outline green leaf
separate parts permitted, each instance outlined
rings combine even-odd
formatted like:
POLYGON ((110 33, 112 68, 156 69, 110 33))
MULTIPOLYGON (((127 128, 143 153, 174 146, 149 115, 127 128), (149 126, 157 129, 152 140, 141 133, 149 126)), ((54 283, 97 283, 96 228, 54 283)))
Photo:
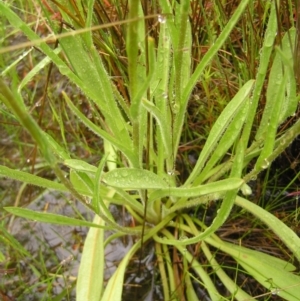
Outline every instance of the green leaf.
POLYGON ((106 131, 102 129, 98 126, 96 125, 90 120, 74 105, 70 99, 66 94, 67 93, 63 93, 63 95, 69 107, 72 111, 80 120, 86 126, 93 132, 100 137, 109 142, 121 151, 128 159, 132 164, 134 167, 134 165, 138 165, 138 161, 132 151, 132 146, 131 148, 132 143, 124 144, 119 140, 112 136, 106 131), (129 146, 130 148, 127 147, 129 146))
POLYGON ((157 106, 156 106, 151 102, 145 99, 142 99, 142 103, 143 105, 147 110, 147 111, 151 113, 157 122, 157 123, 159 127, 163 144, 163 150, 165 154, 165 158, 169 158, 171 155, 170 151, 172 151, 172 147, 170 131, 170 125, 166 123, 166 118, 165 114, 166 112, 165 111, 163 115, 160 111, 157 106))
POLYGON ((65 160, 70 159, 70 155, 68 151, 63 148, 62 145, 59 144, 59 141, 57 141, 51 136, 45 132, 43 134, 46 140, 48 141, 49 147, 51 147, 51 149, 57 156, 63 160, 65 160))
POLYGON ((74 171, 75 170, 71 170, 70 175, 70 180, 73 186, 76 190, 77 192, 81 194, 89 197, 93 196, 94 184, 93 180, 90 177, 87 173, 74 171))
MULTIPOLYGON (((48 57, 47 57, 42 60, 30 70, 22 80, 18 88, 18 92, 21 93, 21 91, 36 75, 48 65, 51 61, 52 60, 48 57)), ((53 50, 56 55, 60 53, 61 52, 61 48, 59 47, 53 50)))
POLYGON ((186 108, 190 95, 203 73, 203 72, 210 62, 214 56, 222 46, 230 34, 236 24, 246 8, 248 4, 249 0, 243 0, 235 10, 234 13, 214 43, 209 49, 205 55, 203 56, 194 73, 193 73, 184 89, 181 102, 180 109, 178 116, 175 121, 174 130, 175 137, 174 138, 175 143, 174 144, 176 147, 179 143, 181 134, 181 130, 185 114, 186 114, 186 108))
MULTIPOLYGON (((54 155, 51 151, 48 142, 45 138, 41 129, 37 123, 27 111, 20 97, 15 97, 14 93, 10 89, 0 77, 0 99, 13 113, 17 117, 19 121, 25 128, 35 140, 48 164, 52 167, 55 166, 57 160, 54 155)), ((1 8, 1 2, 0 5, 1 8)))
POLYGON ((245 209, 250 212, 268 226, 284 243, 292 252, 296 258, 300 261, 300 239, 295 232, 277 218, 272 214, 262 208, 247 200, 241 197, 237 196, 235 200, 235 204, 245 209))
MULTIPOLYGON (((285 121, 285 119, 291 116, 295 113, 298 104, 298 100, 296 96, 296 80, 294 72, 293 63, 293 50, 294 45, 291 45, 290 41, 295 42, 296 28, 291 28, 284 36, 282 42, 282 47, 277 49, 277 53, 273 65, 274 65, 276 60, 280 61, 280 67, 284 68, 284 72, 287 73, 288 77, 287 84, 285 88, 286 92, 284 99, 282 110, 280 114, 279 124, 285 121)), ((272 70, 269 79, 269 84, 274 81, 275 83, 276 79, 271 79, 272 70)), ((278 74, 282 74, 282 68, 280 73, 278 74)))
POLYGON ((209 173, 216 163, 221 161, 228 150, 236 141, 243 127, 244 122, 247 116, 249 104, 246 102, 243 109, 240 114, 238 114, 235 116, 220 140, 220 141, 203 169, 202 173, 197 178, 196 182, 200 184, 203 181, 208 177, 209 173))
POLYGON ((11 235, 3 225, 0 225, 0 233, 1 231, 0 240, 4 245, 9 246, 15 250, 19 253, 28 258, 30 258, 31 257, 30 252, 28 252, 20 242, 12 235, 11 235))
POLYGON ((203 241, 201 244, 201 248, 206 257, 214 271, 220 280, 230 293, 234 296, 236 300, 241 301, 245 300, 252 301, 250 300, 255 301, 255 299, 253 298, 248 294, 236 283, 236 279, 234 278, 229 277, 222 267, 215 258, 216 256, 210 252, 209 248, 205 242, 203 241))
POLYGON ((103 175, 102 180, 104 183, 110 186, 126 189, 152 189, 167 188, 168 184, 164 180, 154 173, 147 170, 142 169, 128 168, 121 168, 110 171, 103 175))
POLYGON ((131 249, 122 260, 117 269, 113 275, 109 280, 107 285, 103 296, 100 301, 118 301, 122 300, 122 293, 123 289, 125 272, 127 268, 131 258, 133 254, 134 249, 131 249))
POLYGON ((82 220, 80 220, 73 218, 68 217, 44 212, 38 212, 28 209, 24 208, 10 207, 4 207, 4 209, 8 212, 17 216, 32 220, 41 222, 57 224, 69 226, 78 226, 93 227, 100 228, 111 229, 110 227, 106 227, 82 220))
POLYGON ((271 293, 276 294, 285 300, 294 301, 298 301, 300 294, 300 276, 294 274, 290 272, 294 267, 289 263, 274 257, 273 256, 239 246, 217 240, 211 238, 207 238, 206 242, 226 253, 230 254, 244 269, 248 271, 250 275, 256 279, 260 284, 269 289, 271 293))
POLYGON ((235 258, 244 269, 263 286, 268 289, 272 295, 277 295, 282 298, 286 300, 293 301, 298 301, 300 294, 300 277, 297 275, 288 272, 283 269, 280 269, 261 260, 258 256, 254 257, 246 255, 241 257, 235 258))
POLYGON ((98 168, 84 161, 75 159, 68 159, 64 161, 64 164, 70 168, 76 170, 76 171, 89 172, 93 174, 95 174, 98 168))
POLYGON ((269 167, 270 163, 267 159, 272 153, 274 149, 275 144, 275 140, 279 123, 280 114, 283 108, 283 104, 285 92, 285 89, 287 81, 287 74, 285 73, 281 81, 277 82, 278 88, 277 93, 274 100, 273 98, 268 100, 270 108, 269 110, 264 112, 263 119, 260 126, 264 128, 264 132, 263 132, 262 136, 257 135, 255 139, 258 141, 263 139, 264 145, 260 155, 255 165, 255 169, 259 170, 261 167, 265 169, 269 167), (267 120, 267 122, 264 127, 264 121, 267 120))
MULTIPOLYGON (((221 227, 228 217, 234 204, 234 202, 238 192, 238 188, 233 188, 231 187, 227 187, 227 191, 223 199, 220 209, 218 209, 217 214, 211 225, 204 230, 204 232, 198 234, 194 237, 182 240, 169 240, 164 243, 172 245, 186 245, 199 242, 201 240, 203 240, 211 235, 221 227)), ((241 174, 243 166, 243 162, 245 147, 245 141, 242 139, 240 139, 237 148, 236 157, 235 155, 234 161, 230 175, 233 177, 239 177, 241 174)), ((243 184, 243 180, 240 184, 241 185, 243 184)))
MULTIPOLYGON (((197 178, 202 170, 206 162, 214 151, 217 145, 223 134, 227 129, 233 119, 244 107, 245 102, 248 100, 248 96, 253 86, 254 82, 253 80, 250 80, 241 88, 235 96, 229 103, 223 111, 213 126, 208 137, 206 142, 195 166, 192 172, 187 180, 185 184, 186 185, 194 181, 193 185, 198 185, 200 181, 197 178)), ((240 132, 240 128, 236 128, 235 131, 240 132)))
POLYGON ((263 89, 265 85, 265 79, 269 69, 269 65, 271 56, 273 50, 273 46, 277 33, 278 29, 277 20, 277 15, 275 5, 275 1, 271 1, 267 7, 271 7, 270 13, 267 9, 265 14, 268 15, 268 21, 266 30, 264 34, 266 38, 264 40, 263 45, 260 51, 259 61, 259 65, 256 74, 256 80, 251 99, 251 104, 249 108, 248 119, 247 117, 245 128, 245 137, 249 140, 253 126, 254 118, 256 117, 258 104, 261 98, 263 89))
MULTIPOLYGON (((91 228, 89 231, 85 241, 79 268, 76 289, 76 300, 79 301, 99 301, 101 296, 104 285, 103 281, 104 277, 105 266, 104 257, 104 229, 91 228)), ((98 225, 104 227, 105 223, 96 215, 94 219, 93 223, 98 225)))
POLYGON ((292 264, 291 263, 274 256, 258 251, 244 247, 228 243, 230 249, 233 249, 243 253, 243 254, 258 258, 264 262, 275 267, 275 268, 291 272, 296 270, 296 267, 292 264))
MULTIPOLYGON (((230 178, 228 179, 222 180, 194 187, 189 188, 185 187, 169 187, 161 189, 155 191, 149 195, 149 202, 153 201, 160 198, 167 196, 190 198, 196 197, 213 193, 226 191, 236 189, 242 186, 244 182, 242 179, 234 178, 230 178)), ((187 205, 188 207, 188 201, 185 201, 187 205)))
POLYGON ((0 176, 3 176, 29 184, 30 184, 46 188, 64 192, 68 191, 68 189, 63 185, 59 183, 45 179, 35 175, 25 172, 16 170, 0 165, 0 176))
POLYGON ((293 70, 293 64, 291 63, 293 60, 293 51, 289 41, 295 41, 295 29, 291 29, 288 33, 286 33, 282 40, 282 48, 278 49, 269 75, 267 91, 266 97, 267 101, 264 109, 264 113, 261 119, 260 127, 257 131, 256 139, 259 139, 264 133, 267 137, 269 135, 268 126, 274 106, 276 103, 275 99, 280 95, 279 104, 283 103, 280 110, 280 116, 279 123, 285 120, 286 118, 294 113, 297 105, 295 76, 293 70), (281 87, 283 80, 288 80, 287 81, 287 84, 281 87), (284 78, 286 74, 286 79, 284 78))

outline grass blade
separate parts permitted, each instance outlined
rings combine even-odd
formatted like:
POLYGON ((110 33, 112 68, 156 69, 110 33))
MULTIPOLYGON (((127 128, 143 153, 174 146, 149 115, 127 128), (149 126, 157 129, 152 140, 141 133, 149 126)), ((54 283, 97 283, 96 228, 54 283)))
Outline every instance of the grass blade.
POLYGON ((99 228, 111 229, 111 227, 107 227, 82 220, 80 220, 73 218, 68 217, 44 212, 38 212, 24 208, 10 207, 4 207, 4 209, 8 212, 17 216, 22 217, 36 221, 48 223, 59 224, 61 225, 72 226, 94 227, 99 228))

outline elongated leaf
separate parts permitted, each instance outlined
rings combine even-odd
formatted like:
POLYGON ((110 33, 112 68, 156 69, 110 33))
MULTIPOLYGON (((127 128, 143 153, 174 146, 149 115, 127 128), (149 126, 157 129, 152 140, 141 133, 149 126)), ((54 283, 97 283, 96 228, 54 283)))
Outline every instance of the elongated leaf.
POLYGON ((268 289, 272 295, 277 295, 282 298, 286 300, 293 301, 298 301, 300 294, 300 277, 292 273, 287 272, 283 269, 279 269, 263 261, 258 257, 243 256, 241 260, 241 257, 235 258, 239 263, 245 270, 263 286, 268 289))
POLYGON ((268 126, 270 121, 273 108, 276 103, 275 99, 280 95, 279 103, 283 103, 282 107, 280 111, 280 117, 279 122, 285 121, 283 120, 292 114, 293 114, 296 108, 297 102, 295 87, 295 77, 293 73, 293 64, 291 63, 293 60, 293 51, 289 41, 295 41, 295 29, 291 29, 288 34, 287 32, 282 40, 282 52, 277 51, 270 73, 268 84, 267 92, 266 96, 267 102, 264 109, 264 113, 261 119, 260 126, 257 131, 256 138, 258 139, 265 133, 269 136, 268 126), (284 78, 284 74, 286 74, 288 79, 287 85, 285 85, 282 89, 281 85, 284 78), (286 56, 285 61, 287 62, 283 62, 284 56, 286 56), (288 62, 290 65, 289 67, 288 62))
MULTIPOLYGON (((130 145, 131 139, 127 130, 127 125, 115 101, 109 77, 103 66, 98 53, 95 47, 87 48, 83 38, 75 33, 71 36, 60 39, 60 43, 73 67, 72 71, 63 60, 44 42, 40 42, 38 46, 57 66, 62 74, 67 76, 71 81, 81 88, 81 90, 95 102, 105 117, 106 115, 106 122, 120 142, 126 145, 130 145)), ((40 37, 24 22, 14 13, 6 3, 0 2, 0 11, 14 27, 18 28, 32 41, 40 40, 40 37)))
POLYGON ((72 102, 68 96, 67 96, 64 92, 63 95, 68 105, 73 112, 80 120, 82 122, 92 131, 97 135, 102 138, 108 141, 109 142, 121 151, 128 159, 132 164, 134 166, 138 166, 138 161, 132 150, 132 143, 127 144, 122 144, 119 140, 112 136, 110 134, 103 130, 98 126, 97 126, 82 113, 72 102))
POLYGON ((204 55, 192 76, 190 78, 187 84, 184 89, 179 112, 175 120, 174 131, 175 136, 174 139, 174 143, 176 150, 180 140, 181 130, 183 123, 184 118, 189 97, 197 82, 203 73, 204 69, 208 66, 213 57, 218 51, 226 40, 237 22, 247 6, 249 0, 243 0, 236 9, 230 20, 229 20, 224 28, 218 37, 215 42, 210 48, 206 54, 204 55))
POLYGON ((219 143, 216 148, 211 155, 211 156, 204 168, 201 174, 197 178, 197 183, 200 183, 208 177, 209 173, 214 166, 217 162, 222 160, 223 157, 231 146, 236 142, 237 138, 241 131, 243 127, 244 122, 247 116, 249 106, 246 102, 241 114, 236 115, 226 131, 222 137, 219 143))
POLYGON ((161 189, 155 191, 149 195, 149 202, 150 202, 162 197, 169 196, 191 198, 200 196, 213 193, 222 192, 239 188, 243 185, 244 181, 242 179, 234 178, 230 178, 228 179, 222 180, 207 184, 189 188, 183 187, 169 187, 161 189))
MULTIPOLYGON (((171 41, 169 29, 169 23, 173 23, 166 18, 166 22, 160 24, 160 29, 159 40, 158 44, 156 65, 154 78, 152 82, 151 90, 154 91, 154 96, 155 104, 159 111, 164 117, 165 122, 170 131, 172 120, 171 115, 170 108, 168 104, 169 100, 168 90, 170 71, 171 56, 172 54, 171 41)), ((165 145, 170 145, 165 138, 164 133, 157 132, 156 142, 157 148, 157 173, 160 174, 164 173, 164 161, 166 157, 165 145)), ((170 162, 172 167, 173 166, 172 162, 170 162)), ((172 151, 171 148, 168 152, 172 151)), ((162 10, 165 12, 167 10, 162 10)))
POLYGON ((228 243, 229 248, 243 253, 243 254, 258 258, 269 265, 271 265, 278 269, 288 271, 286 272, 291 272, 296 270, 296 267, 291 263, 277 257, 275 257, 266 253, 265 253, 237 245, 232 244, 228 243))
MULTIPOLYGON (((83 35, 79 35, 74 32, 74 35, 60 39, 60 44, 69 61, 71 64, 75 74, 81 79, 83 84, 80 88, 87 94, 91 93, 94 95, 91 99, 97 106, 101 112, 105 117, 106 124, 114 134, 114 136, 118 137, 125 145, 130 143, 130 138, 127 131, 126 123, 115 101, 113 94, 112 84, 108 75, 102 63, 100 56, 94 46, 86 47, 83 35)), ((91 31, 90 33, 85 33, 85 36, 91 35, 91 31)))
MULTIPOLYGON (((19 94, 23 88, 42 70, 51 62, 51 59, 48 57, 46 57, 36 65, 35 65, 33 69, 30 70, 22 80, 18 88, 18 89, 19 94)), ((55 55, 56 54, 58 54, 61 52, 61 48, 59 47, 54 50, 55 55)))
POLYGON ((269 99, 270 104, 271 108, 267 115, 264 114, 268 121, 267 125, 266 125, 262 136, 256 136, 257 140, 263 139, 264 143, 264 146, 258 159, 255 166, 256 169, 259 169, 260 167, 265 168, 269 167, 270 163, 267 158, 272 154, 275 145, 275 141, 278 125, 279 127, 279 120, 281 111, 283 108, 283 104, 285 97, 284 98, 285 93, 285 89, 287 81, 287 74, 284 74, 283 79, 279 82, 277 82, 279 89, 277 90, 277 94, 275 99, 269 99))
MULTIPOLYGON (((269 67, 270 58, 273 50, 273 46, 277 33, 278 29, 277 22, 277 15, 275 7, 275 0, 270 3, 271 10, 268 18, 268 22, 267 27, 265 33, 265 37, 262 48, 260 51, 260 59, 258 69, 256 75, 256 80, 251 99, 251 104, 249 108, 249 112, 245 127, 245 135, 246 139, 249 139, 254 119, 257 113, 258 104, 262 94, 263 87, 265 84, 265 80, 269 67)), ((265 12, 268 14, 268 11, 265 12)))
POLYGON ((2 77, 8 73, 11 69, 16 67, 19 63, 21 61, 34 49, 32 48, 30 48, 30 49, 26 51, 16 59, 8 66, 6 66, 6 67, 0 74, 1 78, 2 77))
POLYGON ((71 169, 70 176, 70 180, 73 186, 76 190, 79 193, 85 196, 92 197, 93 195, 94 184, 92 179, 91 179, 89 175, 83 172, 79 172, 72 170, 71 169))
POLYGON ((240 264, 263 286, 270 290, 270 293, 276 294, 286 300, 293 301, 299 300, 300 290, 300 276, 299 276, 287 271, 291 269, 291 265, 284 261, 266 254, 256 251, 247 249, 243 247, 237 246, 210 238, 207 238, 206 242, 223 251, 231 255, 240 264))
POLYGON ((227 274, 222 268, 217 261, 215 257, 215 253, 214 256, 210 251, 208 247, 205 242, 201 242, 201 248, 203 252, 206 256, 212 267, 219 278, 220 280, 230 293, 234 296, 236 300, 241 301, 247 300, 250 301, 255 301, 256 299, 251 297, 251 296, 244 291, 243 290, 236 282, 236 281, 227 275, 227 274))
POLYGON ((103 296, 100 301, 110 301, 112 300, 117 301, 121 301, 125 272, 131 258, 134 252, 134 249, 131 249, 122 260, 117 269, 113 275, 109 280, 107 285, 103 296))
POLYGON ((64 161, 64 164, 70 168, 75 170, 77 171, 88 172, 94 174, 96 173, 97 169, 98 168, 84 161, 75 159, 69 159, 64 161))
MULTIPOLYGON (((200 155, 195 167, 187 180, 185 184, 186 185, 194 181, 194 183, 194 185, 198 185, 199 180, 193 181, 200 173, 209 157, 214 151, 221 137, 226 130, 229 125, 236 114, 240 112, 243 107, 244 103, 248 100, 248 96, 253 86, 254 82, 252 79, 243 86, 235 96, 229 103, 223 111, 215 123, 203 148, 200 155)), ((236 131, 240 131, 239 127, 236 131)))
MULTIPOLYGON (((105 267, 104 256, 104 229, 92 228, 89 231, 85 241, 79 269, 78 274, 76 289, 76 300, 79 301, 99 301, 104 287, 104 283, 103 283, 105 267)), ((93 223, 98 225, 104 228, 104 223, 97 214, 94 219, 93 223)))
MULTIPOLYGON (((43 132, 36 122, 32 117, 27 111, 21 99, 22 98, 15 97, 14 93, 10 90, 8 86, 0 78, 0 100, 12 111, 19 121, 26 129, 35 140, 48 164, 52 167, 54 167, 57 161, 54 155, 50 150, 48 143, 43 134, 43 132)), ((0 5, 1 8, 1 2, 0 5)))
POLYGON ((15 250, 28 258, 30 258, 31 254, 25 248, 12 234, 10 234, 4 226, 5 225, 0 225, 0 232, 1 230, 0 240, 4 245, 12 247, 15 250))
POLYGON ((24 208, 10 207, 4 207, 4 209, 8 212, 17 216, 26 218, 32 220, 41 222, 57 224, 69 226, 80 226, 91 227, 100 228, 111 229, 110 227, 106 227, 82 220, 80 220, 73 218, 68 217, 44 212, 38 212, 28 209, 24 208))
POLYGON ((16 170, 3 166, 0 165, 0 176, 3 176, 26 183, 46 188, 64 192, 68 191, 68 189, 63 185, 59 183, 49 180, 40 177, 26 172, 16 170))
MULTIPOLYGON (((281 113, 280 112, 280 116, 279 123, 282 123, 287 118, 295 113, 298 104, 298 100, 296 96, 296 80, 293 67, 293 53, 294 45, 290 43, 290 41, 295 42, 296 29, 292 27, 284 36, 282 40, 282 47, 278 48, 276 56, 273 64, 272 69, 276 61, 280 61, 281 72, 278 71, 277 76, 282 74, 282 69, 284 66, 284 71, 288 76, 287 84, 285 88, 286 92, 281 113)), ((267 94, 269 89, 270 84, 270 93, 274 87, 272 83, 278 82, 279 79, 271 70, 268 87, 267 94), (271 78, 271 75, 275 77, 276 78, 271 78)), ((272 97, 271 95, 266 97, 272 97)), ((273 97, 275 96, 273 93, 273 97)), ((276 71, 273 72, 276 73, 276 71)))
POLYGON ((49 146, 50 146, 52 151, 58 156, 56 157, 62 158, 60 159, 65 160, 70 159, 70 155, 69 152, 64 149, 53 137, 48 134, 44 132, 43 134, 45 138, 48 142, 49 146))
POLYGON ((167 188, 168 184, 161 178, 157 175, 147 170, 142 169, 128 168, 120 168, 108 172, 102 177, 102 181, 106 184, 110 186, 127 189, 152 189, 167 188))
MULTIPOLYGON (((138 64, 141 59, 139 53, 139 46, 143 45, 145 29, 144 28, 144 22, 138 21, 128 23, 127 27, 126 44, 126 50, 128 58, 128 67, 129 81, 130 85, 129 87, 131 99, 137 101, 132 104, 130 109, 132 117, 136 119, 138 118, 138 109, 140 105, 140 99, 137 99, 136 96, 139 88, 139 84, 141 83, 140 79, 144 79, 146 74, 146 69, 144 69, 142 74, 138 74, 139 68, 138 64)), ((129 0, 129 18, 133 18, 132 19, 143 16, 143 12, 139 1, 129 0)))
POLYGON ((165 158, 169 158, 171 155, 172 148, 170 130, 170 125, 167 124, 165 115, 160 112, 158 108, 151 102, 143 98, 142 102, 143 106, 151 113, 156 120, 160 131, 163 144, 164 156, 165 158))
MULTIPOLYGON (((220 209, 218 209, 217 214, 213 221, 211 225, 205 229, 205 231, 193 237, 182 240, 168 240, 165 244, 176 245, 186 245, 199 242, 201 240, 203 240, 211 235, 221 227, 228 217, 234 204, 235 199, 237 195, 238 188, 230 189, 230 187, 227 187, 227 191, 222 202, 220 209)), ((239 177, 241 174, 243 166, 243 161, 246 143, 242 137, 238 144, 236 154, 230 175, 233 177, 239 177)), ((241 181, 241 186, 243 183, 241 181)))
POLYGON ((277 235, 293 253, 296 258, 300 261, 300 239, 293 230, 292 230, 272 214, 262 208, 251 202, 243 198, 238 196, 235 200, 236 205, 242 207, 251 213, 258 218, 267 225, 268 225, 271 230, 277 235))

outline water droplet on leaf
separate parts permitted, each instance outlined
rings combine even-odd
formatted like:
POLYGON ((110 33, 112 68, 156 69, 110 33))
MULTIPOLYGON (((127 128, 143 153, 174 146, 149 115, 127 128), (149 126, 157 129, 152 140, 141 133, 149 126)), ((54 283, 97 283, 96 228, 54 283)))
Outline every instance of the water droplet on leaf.
POLYGON ((166 17, 162 15, 158 15, 158 22, 162 24, 166 23, 166 17))
POLYGON ((271 292, 272 294, 273 295, 278 295, 280 291, 280 289, 276 288, 274 290, 273 288, 271 292))
POLYGON ((264 159, 262 165, 260 166, 264 169, 268 168, 270 164, 270 162, 266 159, 264 159))

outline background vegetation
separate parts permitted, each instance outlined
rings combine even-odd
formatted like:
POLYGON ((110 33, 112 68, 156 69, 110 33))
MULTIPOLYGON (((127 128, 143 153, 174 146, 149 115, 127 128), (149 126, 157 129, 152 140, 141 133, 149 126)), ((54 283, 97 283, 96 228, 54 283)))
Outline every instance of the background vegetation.
POLYGON ((0 94, 1 102, 1 229, 1 297, 5 300, 74 300, 110 300, 142 299, 152 300, 300 300, 300 279, 298 273, 299 252, 297 187, 298 177, 299 134, 297 77, 298 67, 297 5, 291 1, 113 1, 6 1, 0 3, 2 41, 0 94), (117 259, 109 253, 115 244, 123 256, 117 259), (108 261, 121 260, 117 267, 108 267, 108 261), (60 226, 42 226, 41 222, 55 223, 60 226), (24 217, 33 221, 28 223, 14 216, 24 217))

